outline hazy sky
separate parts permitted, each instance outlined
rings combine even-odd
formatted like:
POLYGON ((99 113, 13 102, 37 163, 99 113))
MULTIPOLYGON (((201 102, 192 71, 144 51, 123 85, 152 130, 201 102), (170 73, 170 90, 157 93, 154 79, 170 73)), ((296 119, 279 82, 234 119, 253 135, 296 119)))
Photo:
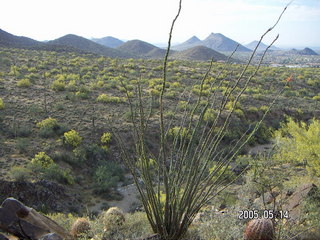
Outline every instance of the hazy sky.
MULTIPOLYGON (((167 41, 169 28, 172 20, 176 13, 178 6, 178 0, 0 0, 0 28, 13 34, 21 36, 26 36, 38 40, 51 40, 70 33, 79 35, 87 38, 111 36, 127 40, 138 39, 153 43, 162 43, 167 41)), ((275 22, 284 7, 291 0, 183 0, 182 12, 175 29, 173 42, 182 42, 195 35, 201 39, 205 38, 212 32, 222 34, 244 44, 256 39, 275 22)), ((292 47, 320 46, 320 0, 295 0, 288 8, 278 26, 264 42, 267 43, 279 33, 280 37, 276 45, 292 47)))

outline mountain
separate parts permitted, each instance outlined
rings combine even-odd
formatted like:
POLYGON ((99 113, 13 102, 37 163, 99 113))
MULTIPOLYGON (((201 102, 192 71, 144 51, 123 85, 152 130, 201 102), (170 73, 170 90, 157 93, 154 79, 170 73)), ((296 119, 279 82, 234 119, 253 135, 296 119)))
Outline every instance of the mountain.
POLYGON ((303 50, 298 51, 298 54, 301 55, 320 55, 311 49, 309 48, 304 48, 303 50))
POLYGON ((103 45, 107 47, 115 48, 123 44, 124 42, 118 39, 111 36, 106 36, 108 37, 100 38, 94 38, 91 40, 97 43, 103 45))
MULTIPOLYGON (((211 33, 206 39, 202 41, 203 45, 207 47, 212 48, 213 50, 226 52, 235 50, 238 44, 237 42, 227 37, 220 33, 211 33)), ((241 45, 240 44, 237 50, 239 52, 250 52, 251 50, 241 45)))
POLYGON ((198 37, 194 36, 192 37, 186 41, 182 43, 172 47, 173 50, 182 51, 196 46, 203 45, 201 40, 198 37))
POLYGON ((206 61, 211 60, 213 57, 214 61, 219 61, 221 61, 219 60, 226 61, 228 58, 226 56, 210 48, 203 46, 196 46, 194 47, 183 51, 177 52, 175 52, 172 56, 172 58, 187 60, 191 60, 206 61))
POLYGON ((5 31, 1 29, 0 30, 0 47, 20 48, 27 48, 34 47, 34 46, 42 44, 41 42, 34 40, 30 38, 20 36, 16 36, 5 31))
POLYGON ((153 45, 143 41, 139 40, 132 40, 128 41, 116 48, 117 49, 122 51, 123 52, 127 52, 134 55, 144 58, 162 58, 165 56, 166 50, 159 48, 153 45))
MULTIPOLYGON (((260 41, 255 41, 257 40, 253 41, 250 43, 245 45, 245 47, 250 49, 253 50, 254 50, 257 45, 259 42, 260 41)), ((267 48, 269 46, 261 42, 257 50, 258 51, 265 51, 267 48)), ((280 49, 274 46, 272 46, 268 49, 271 50, 277 51, 280 50, 280 49)))
POLYGON ((117 58, 127 58, 136 57, 128 53, 124 52, 123 52, 119 50, 107 47, 104 46, 92 41, 82 37, 76 35, 70 34, 69 34, 62 37, 52 41, 47 42, 46 45, 49 46, 54 46, 61 45, 68 46, 73 48, 82 50, 82 51, 94 53, 108 57, 117 58))
MULTIPOLYGON (((207 38, 201 41, 200 39, 195 36, 194 36, 181 44, 172 47, 172 49, 180 51, 192 48, 196 46, 204 46, 212 49, 216 51, 225 52, 234 51, 236 47, 238 44, 237 42, 219 33, 211 33, 207 38)), ((250 52, 251 50, 241 45, 237 48, 239 52, 250 52)))

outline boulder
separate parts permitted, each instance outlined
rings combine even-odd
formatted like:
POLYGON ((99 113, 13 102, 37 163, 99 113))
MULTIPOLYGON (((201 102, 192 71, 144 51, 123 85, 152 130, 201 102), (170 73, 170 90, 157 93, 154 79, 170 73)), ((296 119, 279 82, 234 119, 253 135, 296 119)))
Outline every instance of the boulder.
POLYGON ((1 234, 0 235, 0 240, 9 240, 7 237, 1 234))
POLYGON ((72 236, 67 232, 60 226, 52 220, 39 213, 33 209, 26 206, 19 201, 13 198, 7 198, 2 204, 0 208, 0 229, 22 239, 39 239, 43 236, 49 233, 54 232, 65 239, 72 239, 72 236))

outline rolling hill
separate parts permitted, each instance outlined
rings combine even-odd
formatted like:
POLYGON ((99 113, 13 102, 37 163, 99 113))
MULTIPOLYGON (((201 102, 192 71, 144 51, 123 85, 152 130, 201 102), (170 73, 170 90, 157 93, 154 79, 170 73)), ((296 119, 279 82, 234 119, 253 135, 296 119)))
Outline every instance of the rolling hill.
POLYGON ((76 35, 70 34, 69 34, 62 37, 52 41, 47 42, 46 45, 49 46, 55 46, 60 45, 72 47, 76 49, 79 49, 83 51, 94 53, 108 57, 119 58, 129 58, 134 57, 134 56, 128 53, 115 49, 107 47, 104 46, 92 41, 82 37, 76 35))
POLYGON ((178 52, 175 52, 172 56, 172 58, 187 60, 207 61, 212 59, 213 57, 214 61, 226 61, 227 59, 228 58, 224 55, 210 48, 203 46, 195 46, 195 47, 182 51, 178 52))
POLYGON ((33 39, 21 36, 16 36, 5 31, 1 29, 0 30, 0 47, 19 48, 28 48, 36 46, 42 44, 41 42, 34 40, 33 39))
POLYGON ((123 44, 124 43, 123 41, 118 39, 111 36, 106 36, 108 37, 100 38, 96 38, 90 39, 93 41, 99 44, 106 46, 106 47, 115 48, 123 44))
POLYGON ((115 49, 117 49, 123 52, 126 52, 135 55, 139 57, 146 58, 161 58, 165 56, 166 50, 159 48, 153 45, 143 41, 139 40, 131 40, 126 42, 120 46, 115 49))

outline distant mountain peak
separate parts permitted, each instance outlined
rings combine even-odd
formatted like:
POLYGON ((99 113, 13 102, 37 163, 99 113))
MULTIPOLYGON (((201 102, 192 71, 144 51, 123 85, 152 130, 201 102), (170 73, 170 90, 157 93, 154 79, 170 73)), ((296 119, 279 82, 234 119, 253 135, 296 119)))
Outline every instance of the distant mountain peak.
MULTIPOLYGON (((256 40, 255 40, 250 43, 245 45, 245 47, 250 48, 248 49, 254 50, 258 44, 260 42, 256 40)), ((262 42, 261 42, 257 50, 260 51, 265 51, 268 47, 268 45, 267 45, 262 42)), ((273 50, 280 50, 280 49, 274 46, 272 46, 268 49, 273 50)))
MULTIPOLYGON (((202 41, 203 45, 217 51, 227 52, 230 51, 234 51, 239 43, 227 37, 220 33, 211 33, 206 39, 202 41)), ((241 45, 239 45, 238 50, 240 52, 247 52, 251 51, 251 50, 241 45)))
POLYGON ((184 43, 194 44, 193 43, 201 42, 201 41, 197 36, 193 36, 184 43))
POLYGON ((300 55, 320 55, 318 54, 314 51, 311 49, 307 47, 302 50, 298 51, 300 55))

